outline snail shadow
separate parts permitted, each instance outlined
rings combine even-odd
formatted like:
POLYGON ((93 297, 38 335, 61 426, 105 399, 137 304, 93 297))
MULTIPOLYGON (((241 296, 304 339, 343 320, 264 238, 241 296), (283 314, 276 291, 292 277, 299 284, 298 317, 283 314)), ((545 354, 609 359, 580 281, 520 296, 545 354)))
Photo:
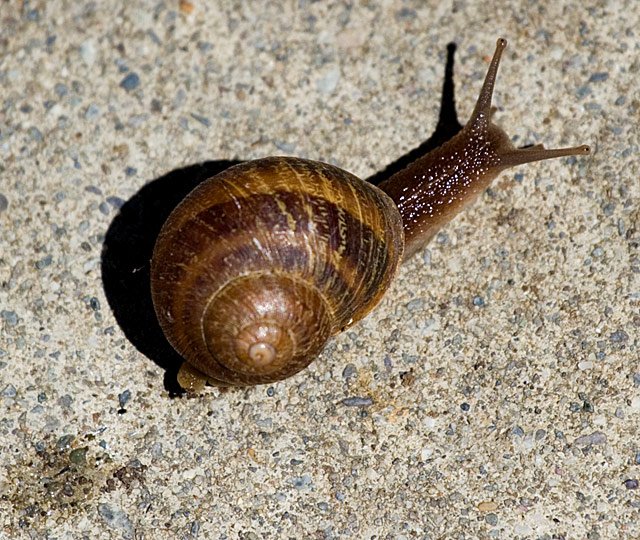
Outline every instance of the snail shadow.
MULTIPOLYGON (((183 391, 177 381, 177 373, 183 361, 166 339, 158 323, 153 306, 150 291, 150 262, 156 240, 162 226, 169 215, 182 199, 201 182, 240 162, 236 161, 220 160, 191 165, 171 172, 146 184, 130 199, 122 207, 108 228, 103 246, 101 261, 101 270, 105 295, 118 324, 129 341, 141 352, 165 371, 164 386, 170 396, 182 395, 183 391)), ((452 43, 447 46, 447 58, 439 119, 436 129, 429 139, 367 180, 374 184, 378 184, 453 136, 461 129, 455 109, 453 90, 453 59, 456 46, 452 43)))
POLYGON ((197 164, 174 170, 142 187, 135 195, 124 204, 108 228, 102 250, 101 269, 104 290, 108 302, 119 325, 127 338, 139 351, 165 370, 164 381, 165 388, 171 396, 183 394, 176 377, 183 360, 169 344, 161 330, 154 311, 150 290, 150 261, 157 236, 163 224, 171 212, 188 193, 204 180, 239 162, 223 160, 197 164))
POLYGON ((458 120, 455 105, 453 74, 456 44, 452 42, 447 45, 447 57, 442 91, 440 112, 437 125, 431 137, 409 152, 390 164, 384 169, 367 178, 368 182, 377 185, 386 180, 394 174, 405 168, 411 163, 439 146, 457 134, 463 128, 458 120))

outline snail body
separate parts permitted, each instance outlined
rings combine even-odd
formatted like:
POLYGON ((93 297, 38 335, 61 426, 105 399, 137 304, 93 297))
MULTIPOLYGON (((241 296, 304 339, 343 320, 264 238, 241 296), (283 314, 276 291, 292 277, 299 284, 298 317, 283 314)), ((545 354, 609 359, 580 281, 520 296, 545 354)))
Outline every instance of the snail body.
POLYGON ((197 388, 199 379, 222 385, 266 384, 292 375, 308 365, 322 350, 328 340, 364 317, 376 306, 394 279, 399 264, 423 248, 440 227, 476 198, 502 170, 522 163, 570 155, 589 154, 588 146, 549 150, 540 145, 516 150, 503 130, 491 122, 491 98, 500 57, 507 41, 500 38, 478 100, 468 124, 449 141, 417 160, 376 187, 333 165, 291 157, 270 157, 236 165, 201 183, 173 211, 159 234, 151 262, 151 289, 155 310, 162 329, 170 343, 186 360, 178 380, 183 386, 197 388))

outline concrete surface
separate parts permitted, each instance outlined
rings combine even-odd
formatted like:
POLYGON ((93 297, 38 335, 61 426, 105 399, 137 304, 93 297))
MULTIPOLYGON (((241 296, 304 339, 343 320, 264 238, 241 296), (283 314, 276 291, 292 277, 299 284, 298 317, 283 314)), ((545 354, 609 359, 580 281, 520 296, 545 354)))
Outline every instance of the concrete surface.
POLYGON ((615 2, 417 1, 91 2, 23 0, 0 3, 0 538, 62 539, 127 538, 592 539, 640 538, 640 344, 640 184, 638 180, 640 7, 633 0, 615 2), (271 386, 225 391, 209 388, 199 397, 173 397, 176 360, 156 332, 145 285, 149 250, 162 217, 197 180, 231 162, 282 153, 328 161, 367 179, 430 137, 437 123, 448 43, 457 43, 453 77, 460 121, 469 116, 498 35, 509 40, 497 83, 497 118, 518 144, 593 145, 593 155, 526 166, 503 174, 474 206, 447 226, 426 251, 406 265, 381 305, 364 321, 333 341, 319 360, 296 377, 271 386))

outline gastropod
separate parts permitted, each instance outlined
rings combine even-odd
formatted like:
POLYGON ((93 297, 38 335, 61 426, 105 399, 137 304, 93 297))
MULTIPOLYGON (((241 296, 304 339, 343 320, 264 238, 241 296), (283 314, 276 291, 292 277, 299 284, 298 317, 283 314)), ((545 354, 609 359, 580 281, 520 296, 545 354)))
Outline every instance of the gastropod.
POLYGON ((151 262, 151 292, 158 321, 169 342, 186 361, 178 377, 183 386, 195 389, 205 380, 218 385, 247 385, 268 383, 289 377, 304 368, 321 352, 329 339, 365 317, 379 302, 395 277, 399 265, 425 246, 438 229, 477 197, 501 171, 520 164, 557 157, 589 154, 589 146, 547 150, 541 145, 516 149, 505 132, 492 121, 491 99, 498 67, 507 40, 499 39, 478 99, 468 123, 452 139, 417 160, 376 187, 339 168, 325 163, 290 157, 269 157, 236 165, 201 183, 172 212, 159 234, 151 262))

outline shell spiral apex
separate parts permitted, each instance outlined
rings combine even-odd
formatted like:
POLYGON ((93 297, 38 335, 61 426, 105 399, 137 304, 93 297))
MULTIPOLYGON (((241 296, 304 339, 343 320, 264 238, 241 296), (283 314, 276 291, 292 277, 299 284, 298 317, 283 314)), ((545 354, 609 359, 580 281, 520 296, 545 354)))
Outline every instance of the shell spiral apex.
POLYGON ((198 368, 206 373, 222 373, 228 383, 234 377, 264 382, 281 379, 292 375, 307 365, 308 361, 319 354, 332 333, 332 321, 323 297, 307 283, 295 280, 281 274, 250 274, 230 282, 211 298, 205 310, 202 324, 204 339, 209 354, 198 368))

